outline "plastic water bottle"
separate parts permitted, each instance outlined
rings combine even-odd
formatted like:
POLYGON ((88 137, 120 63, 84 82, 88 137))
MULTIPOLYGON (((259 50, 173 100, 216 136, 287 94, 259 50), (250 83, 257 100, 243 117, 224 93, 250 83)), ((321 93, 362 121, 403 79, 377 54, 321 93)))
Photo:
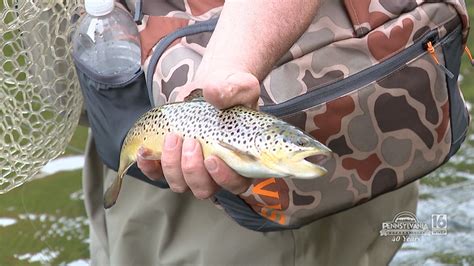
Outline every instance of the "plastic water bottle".
POLYGON ((115 5, 114 0, 85 0, 85 5, 86 13, 78 23, 78 26, 72 38, 73 56, 77 64, 86 68, 91 73, 98 76, 115 80, 128 80, 141 70, 141 55, 139 33, 136 25, 131 15, 123 9, 115 5))

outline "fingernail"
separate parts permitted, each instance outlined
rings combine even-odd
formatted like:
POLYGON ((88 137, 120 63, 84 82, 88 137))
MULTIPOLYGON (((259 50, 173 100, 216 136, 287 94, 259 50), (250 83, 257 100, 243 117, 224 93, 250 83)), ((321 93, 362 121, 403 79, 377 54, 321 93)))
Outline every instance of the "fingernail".
POLYGON ((165 138, 165 143, 164 145, 165 149, 170 150, 176 148, 178 141, 178 137, 174 134, 167 134, 165 138))
POLYGON ((215 159, 213 158, 209 158, 204 161, 204 162, 206 169, 210 172, 215 172, 217 169, 217 163, 215 159))
POLYGON ((197 145, 196 146, 196 141, 193 139, 185 139, 183 143, 183 153, 186 155, 193 155, 197 145))
POLYGON ((143 158, 144 152, 145 154, 145 149, 142 147, 139 148, 137 153, 138 157, 143 158))

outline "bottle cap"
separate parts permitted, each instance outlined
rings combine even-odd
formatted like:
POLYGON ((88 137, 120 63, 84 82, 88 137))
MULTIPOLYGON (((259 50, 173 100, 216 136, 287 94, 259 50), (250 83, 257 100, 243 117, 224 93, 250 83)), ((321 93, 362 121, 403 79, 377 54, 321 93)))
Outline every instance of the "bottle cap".
POLYGON ((85 0, 84 6, 86 11, 89 15, 96 16, 103 16, 108 14, 113 11, 114 7, 114 0, 85 0))

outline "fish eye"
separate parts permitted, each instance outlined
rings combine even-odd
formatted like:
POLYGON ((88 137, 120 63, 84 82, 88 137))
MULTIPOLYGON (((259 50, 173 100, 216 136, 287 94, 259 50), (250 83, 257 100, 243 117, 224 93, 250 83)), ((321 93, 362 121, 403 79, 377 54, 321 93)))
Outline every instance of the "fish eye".
POLYGON ((309 141, 305 138, 301 137, 296 140, 296 144, 299 146, 303 146, 303 147, 307 145, 308 145, 309 141))

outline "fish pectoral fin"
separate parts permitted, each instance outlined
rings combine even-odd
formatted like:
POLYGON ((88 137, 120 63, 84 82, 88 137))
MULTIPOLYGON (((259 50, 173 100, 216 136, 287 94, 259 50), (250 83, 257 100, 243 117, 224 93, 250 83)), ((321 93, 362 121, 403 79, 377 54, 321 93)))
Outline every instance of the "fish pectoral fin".
POLYGON ((275 160, 275 158, 266 153, 262 153, 259 162, 261 164, 274 172, 275 175, 278 175, 278 177, 285 177, 289 175, 282 171, 280 162, 279 160, 275 160))
POLYGON ((146 147, 143 146, 139 148, 138 153, 139 157, 140 157, 146 160, 161 160, 161 152, 157 151, 155 151, 146 147))
POLYGON ((218 144, 222 147, 232 152, 236 155, 243 160, 256 161, 258 161, 258 158, 257 158, 253 155, 245 151, 243 151, 223 141, 218 141, 218 144))

